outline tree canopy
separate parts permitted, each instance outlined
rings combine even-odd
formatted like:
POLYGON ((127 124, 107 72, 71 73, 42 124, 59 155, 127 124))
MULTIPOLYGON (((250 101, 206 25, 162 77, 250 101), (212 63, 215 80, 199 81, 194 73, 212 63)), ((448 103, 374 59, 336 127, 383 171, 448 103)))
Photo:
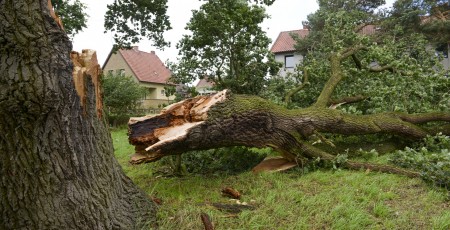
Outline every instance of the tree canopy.
POLYGON ((105 30, 110 31, 114 33, 114 40, 117 47, 128 47, 144 38, 152 41, 154 45, 161 48, 170 44, 163 38, 163 32, 171 29, 169 18, 166 13, 167 11, 167 0, 150 0, 144 1, 122 0, 113 0, 115 1, 107 6, 108 9, 105 16, 105 30))
POLYGON ((55 11, 61 19, 63 23, 64 29, 69 36, 72 37, 87 27, 87 21, 88 15, 84 12, 86 8, 86 5, 82 3, 78 0, 71 1, 67 0, 52 0, 52 4, 55 11))
MULTIPOLYGON (((111 4, 107 4, 107 10, 104 21, 105 31, 109 31, 113 32, 115 49, 122 48, 127 48, 143 39, 147 39, 153 42, 155 46, 162 48, 170 44, 163 38, 163 33, 171 28, 169 18, 166 13, 167 11, 167 0, 134 1, 130 0, 116 0, 111 4)), ((73 1, 65 0, 51 0, 57 14, 62 20, 66 33, 72 37, 86 27, 88 15, 85 13, 86 5, 77 0, 73 1)))
POLYGON ((444 111, 450 109, 450 100, 448 92, 449 80, 444 75, 443 70, 434 54, 434 50, 429 49, 430 40, 422 33, 405 33, 407 29, 400 22, 393 26, 384 22, 392 22, 395 18, 393 13, 383 15, 371 10, 348 9, 344 7, 340 8, 330 8, 325 4, 316 12, 308 16, 311 27, 309 35, 304 39, 297 39, 298 43, 297 47, 305 56, 304 61, 298 65, 297 82, 301 83, 296 87, 289 87, 285 90, 297 92, 287 99, 292 100, 290 106, 297 107, 304 107, 314 103, 329 78, 329 73, 333 74, 333 63, 329 61, 333 54, 351 55, 341 63, 339 72, 342 76, 342 81, 333 92, 332 98, 337 102, 347 99, 360 98, 359 103, 348 104, 338 107, 346 112, 368 114, 386 111, 398 111, 411 113, 438 110, 444 111))
POLYGON ((184 83, 200 78, 208 77, 220 89, 227 88, 239 93, 258 94, 263 87, 269 73, 276 73, 278 66, 269 50, 270 40, 260 26, 264 19, 268 17, 263 6, 274 1, 256 1, 252 5, 251 1, 233 0, 211 0, 205 2, 198 10, 194 10, 192 17, 186 27, 193 34, 184 36, 177 45, 180 56, 179 63, 172 68, 174 73, 173 81, 184 83))

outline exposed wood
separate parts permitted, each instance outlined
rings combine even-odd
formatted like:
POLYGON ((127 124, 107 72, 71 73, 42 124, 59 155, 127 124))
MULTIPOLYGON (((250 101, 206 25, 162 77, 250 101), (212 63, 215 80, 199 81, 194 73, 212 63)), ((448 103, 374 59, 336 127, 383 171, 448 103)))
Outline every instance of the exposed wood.
POLYGON ((58 17, 54 11, 51 1, 52 0, 48 0, 47 2, 48 8, 50 12, 51 17, 53 18, 59 27, 60 28, 64 30, 63 24, 61 18, 59 16, 58 17))
POLYGON ((283 157, 271 157, 265 159, 251 170, 255 173, 266 172, 275 172, 284 171, 294 167, 298 166, 297 162, 293 161, 291 161, 283 157))
POLYGON ((205 228, 205 230, 214 230, 214 227, 209 217, 206 213, 201 213, 201 219, 203 224, 205 228))
POLYGON ((84 49, 81 54, 75 51, 72 51, 70 56, 74 66, 73 71, 73 79, 77 93, 80 97, 83 108, 85 111, 86 97, 88 88, 87 84, 92 84, 94 85, 97 115, 100 119, 103 113, 103 99, 102 94, 100 76, 101 78, 101 68, 98 62, 96 53, 94 50, 84 49))
POLYGON ((221 190, 222 194, 222 195, 235 199, 239 199, 241 198, 241 194, 236 190, 230 187, 226 187, 221 190))
POLYGON ((177 103, 171 105, 165 108, 159 115, 152 117, 134 118, 130 118, 129 125, 130 129, 129 136, 130 143, 136 146, 136 152, 131 158, 130 162, 135 164, 154 161, 159 159, 164 156, 153 150, 155 150, 165 146, 166 144, 181 142, 185 140, 189 132, 193 127, 197 127, 206 121, 208 117, 208 111, 210 107, 225 100, 226 91, 222 91, 210 97, 204 97, 200 96, 177 103))

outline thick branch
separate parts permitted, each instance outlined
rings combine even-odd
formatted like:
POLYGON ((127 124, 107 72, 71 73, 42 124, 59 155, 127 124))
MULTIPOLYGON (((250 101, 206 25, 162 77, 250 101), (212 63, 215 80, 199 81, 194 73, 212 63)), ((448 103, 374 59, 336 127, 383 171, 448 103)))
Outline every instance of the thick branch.
MULTIPOLYGON (((223 91, 215 95, 198 97, 180 102, 171 106, 158 116, 135 119, 130 120, 130 143, 136 146, 136 154, 131 158, 131 163, 138 163, 154 161, 168 155, 179 154, 187 151, 216 148, 229 146, 270 147, 279 152, 287 159, 294 161, 317 157, 317 152, 306 141, 310 135, 318 132, 351 135, 359 135, 381 133, 391 134, 410 139, 420 139, 425 137, 429 132, 414 124, 432 121, 439 121, 450 122, 450 113, 436 113, 409 115, 405 114, 389 113, 370 115, 356 115, 346 114, 334 109, 313 107, 304 109, 288 110, 255 96, 235 95, 227 91, 223 91)), ((347 166, 352 168, 362 166, 355 163, 347 166)))
POLYGON ((325 85, 314 106, 319 107, 326 107, 329 102, 330 98, 336 87, 344 77, 344 74, 342 70, 340 65, 341 61, 353 55, 357 52, 361 50, 368 50, 364 45, 357 45, 347 49, 339 53, 332 53, 330 56, 331 71, 331 75, 325 85))
POLYGON ((336 53, 332 53, 330 56, 331 71, 331 75, 324 87, 316 102, 313 106, 320 107, 326 107, 334 90, 339 82, 343 79, 343 73, 340 64, 341 60, 341 56, 340 55, 336 53))

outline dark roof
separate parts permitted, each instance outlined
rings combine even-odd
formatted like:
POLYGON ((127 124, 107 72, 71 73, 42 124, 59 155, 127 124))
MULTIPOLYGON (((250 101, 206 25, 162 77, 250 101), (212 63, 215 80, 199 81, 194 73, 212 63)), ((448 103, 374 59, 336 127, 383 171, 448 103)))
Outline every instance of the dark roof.
POLYGON ((282 31, 278 36, 271 49, 271 52, 276 53, 286 52, 290 52, 295 51, 295 50, 294 46, 296 42, 295 41, 292 37, 291 34, 295 34, 299 36, 301 38, 303 38, 309 34, 309 30, 307 29, 299 29, 301 30, 286 31, 282 31))
MULTIPOLYGON (((157 83, 166 84, 169 79, 171 75, 171 72, 164 64, 155 53, 154 51, 148 52, 140 51, 136 46, 131 49, 120 49, 117 53, 121 55, 133 72, 135 76, 140 82, 157 83)), ((108 61, 111 53, 105 63, 105 66, 108 61)))

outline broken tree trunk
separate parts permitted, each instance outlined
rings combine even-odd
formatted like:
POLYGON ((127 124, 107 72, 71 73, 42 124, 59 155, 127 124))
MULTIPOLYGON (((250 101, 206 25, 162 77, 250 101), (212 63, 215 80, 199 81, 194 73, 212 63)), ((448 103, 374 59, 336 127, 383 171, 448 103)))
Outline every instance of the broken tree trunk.
POLYGON ((115 157, 112 141, 102 110, 99 73, 100 69, 94 51, 84 50, 82 54, 71 53, 72 47, 70 40, 52 16, 50 1, 1 0, 0 5, 0 208, 0 229, 137 229, 156 224, 156 207, 146 194, 125 175, 115 157))
MULTIPOLYGON (((256 96, 242 95, 237 95, 225 90, 211 96, 201 96, 179 102, 168 107, 155 117, 131 118, 129 124, 129 142, 135 146, 136 153, 131 157, 131 163, 136 164, 155 161, 165 156, 179 154, 192 150, 199 150, 230 146, 242 146, 262 148, 269 147, 280 153, 283 157, 292 162, 302 162, 307 159, 335 160, 335 157, 313 146, 307 141, 308 137, 316 133, 329 133, 353 135, 359 135, 381 133, 388 133, 411 139, 421 139, 430 133, 415 124, 433 121, 443 121, 450 122, 450 113, 432 113, 411 115, 398 113, 386 113, 371 115, 356 115, 346 114, 340 111, 314 105, 309 108, 292 110, 276 105, 256 96)), ((384 171, 403 174, 414 177, 417 173, 401 169, 377 165, 347 161, 343 165, 349 168, 369 168, 376 171, 384 171)))

